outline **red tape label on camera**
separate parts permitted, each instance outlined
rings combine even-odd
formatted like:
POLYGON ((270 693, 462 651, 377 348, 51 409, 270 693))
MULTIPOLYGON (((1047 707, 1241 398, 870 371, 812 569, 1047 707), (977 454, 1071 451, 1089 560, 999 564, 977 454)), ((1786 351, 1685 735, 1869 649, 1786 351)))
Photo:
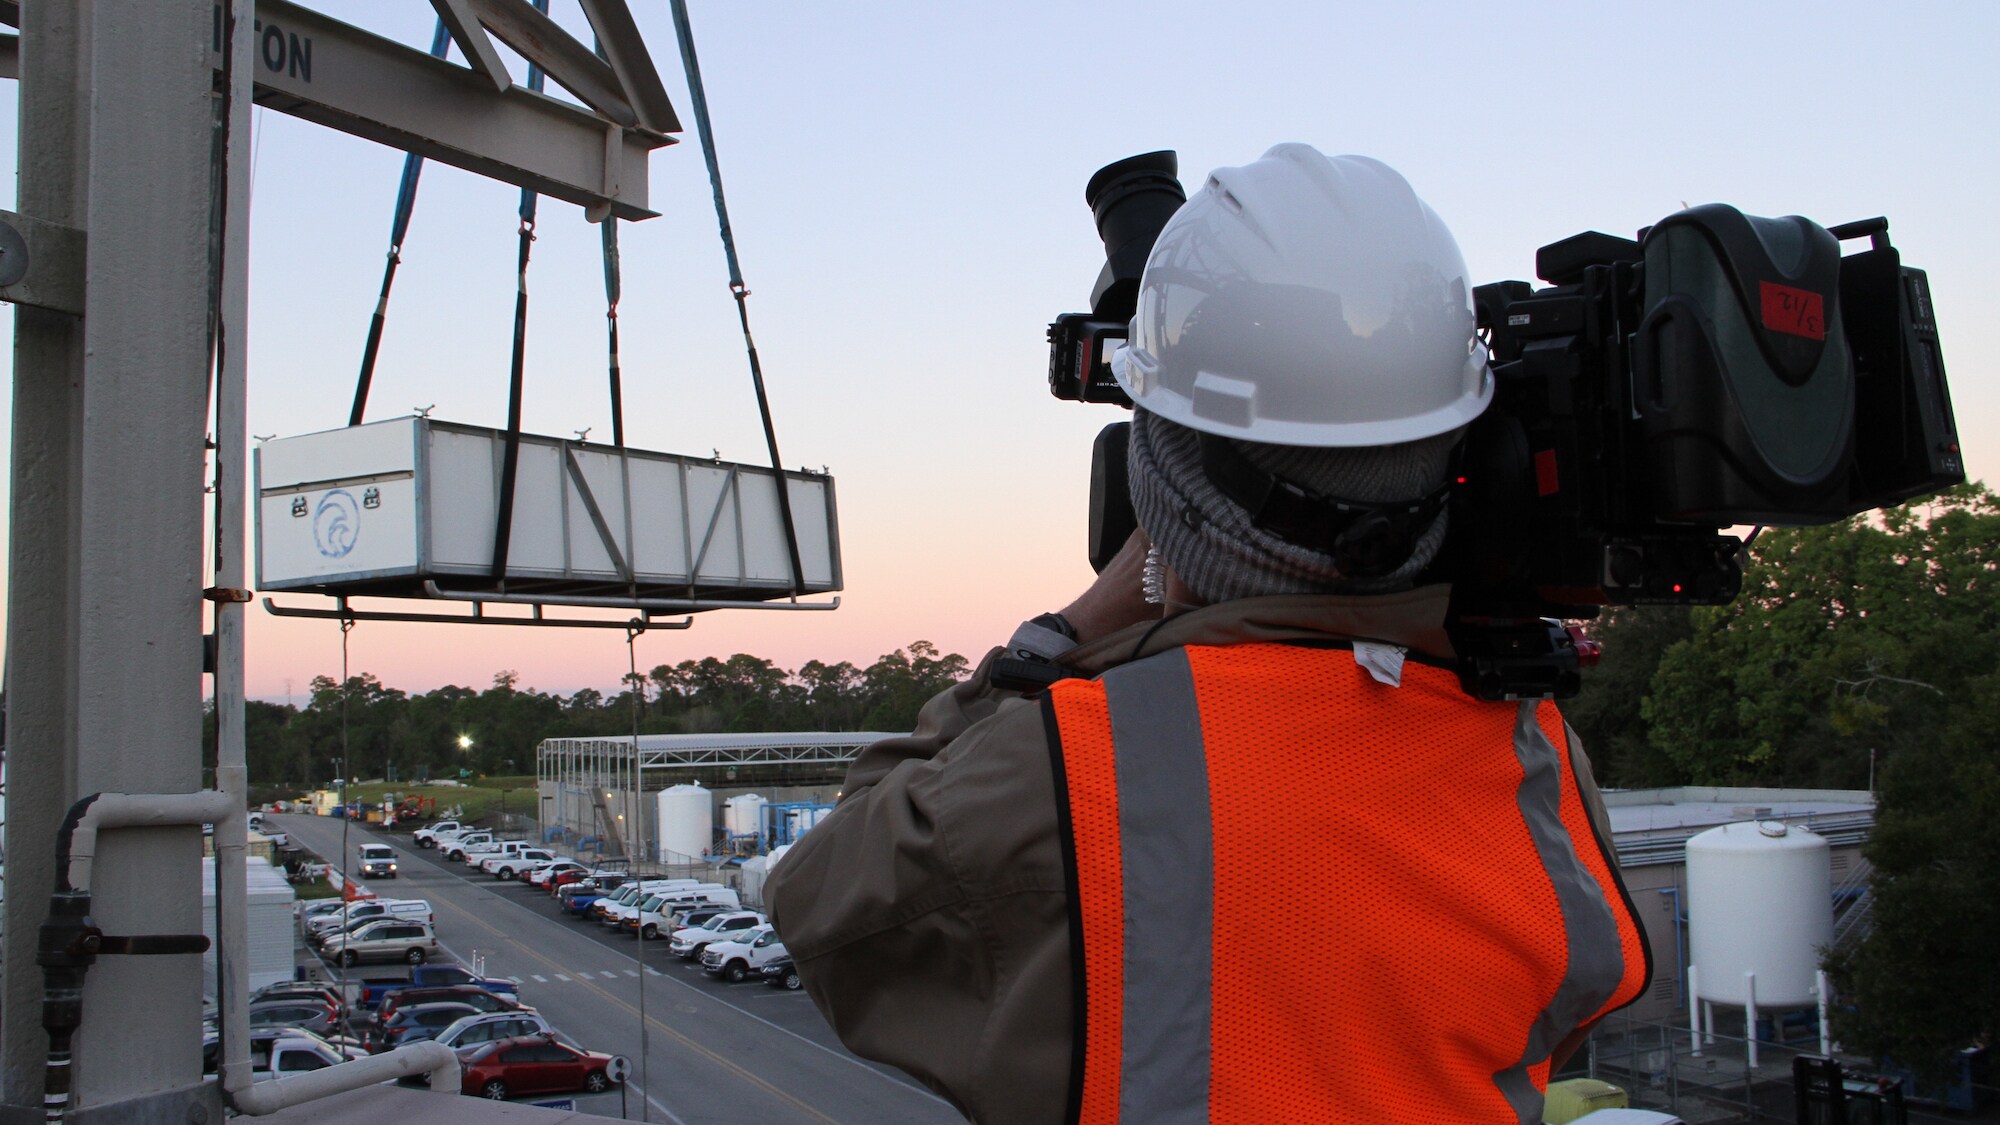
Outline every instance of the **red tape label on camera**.
POLYGON ((1824 302, 1822 294, 1766 281, 1760 283, 1762 322, 1766 329, 1815 340, 1825 340, 1824 302))

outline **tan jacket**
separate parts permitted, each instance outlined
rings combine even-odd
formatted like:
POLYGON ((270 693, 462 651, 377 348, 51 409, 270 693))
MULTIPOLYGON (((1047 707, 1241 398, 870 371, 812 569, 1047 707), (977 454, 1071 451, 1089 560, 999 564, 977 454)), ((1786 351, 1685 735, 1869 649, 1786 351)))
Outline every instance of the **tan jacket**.
MULTIPOLYGON (((815 1002, 855 1053, 900 1067, 949 1100, 975 1122, 1054 1123, 1062 1118, 1071 1058, 1070 937, 1048 730, 1039 700, 989 686, 990 652, 970 679, 928 701, 911 736, 877 742, 857 757, 836 811, 793 847, 766 888, 772 914, 815 1002)), ((1061 662, 1082 677, 1178 646, 1278 641, 1377 640, 1445 658, 1452 652, 1442 627, 1447 590, 1431 587, 1400 594, 1366 598, 1305 595, 1247 599, 1203 608, 1118 633, 1072 650, 1061 662)), ((1577 750, 1574 767, 1600 831, 1609 835, 1587 762, 1577 750)))

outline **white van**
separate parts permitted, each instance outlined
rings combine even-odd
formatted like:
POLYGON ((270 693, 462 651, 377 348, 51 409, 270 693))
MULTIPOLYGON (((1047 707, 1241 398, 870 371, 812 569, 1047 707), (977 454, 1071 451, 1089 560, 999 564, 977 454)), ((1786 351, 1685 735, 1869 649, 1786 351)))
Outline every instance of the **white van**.
POLYGON ((391 845, 368 843, 359 846, 357 850, 358 867, 362 877, 396 878, 398 874, 397 854, 391 845))

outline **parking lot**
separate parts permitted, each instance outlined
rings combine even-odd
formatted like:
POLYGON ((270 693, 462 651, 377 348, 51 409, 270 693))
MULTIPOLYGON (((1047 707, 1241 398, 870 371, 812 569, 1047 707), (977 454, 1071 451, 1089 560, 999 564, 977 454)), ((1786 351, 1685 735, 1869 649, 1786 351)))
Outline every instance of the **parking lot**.
MULTIPOLYGON (((551 895, 522 881, 503 881, 415 846, 406 835, 349 824, 347 855, 362 843, 390 843, 398 852, 398 879, 369 881, 369 889, 384 898, 423 898, 431 904, 439 944, 455 959, 483 974, 516 981, 521 1001, 538 1009, 567 1038, 583 1048, 627 1056, 634 1066, 626 1086, 600 1095, 578 1095, 579 1110, 692 1125, 708 1122, 939 1123, 962 1120, 949 1106, 897 1071, 858 1059, 842 1048, 804 992, 785 992, 754 980, 734 985, 706 976, 695 963, 672 956, 664 939, 645 942, 560 913, 551 895)), ((343 854, 339 820, 293 815, 268 818, 303 846, 330 859, 343 854)), ((382 975, 362 965, 356 975, 382 975)))

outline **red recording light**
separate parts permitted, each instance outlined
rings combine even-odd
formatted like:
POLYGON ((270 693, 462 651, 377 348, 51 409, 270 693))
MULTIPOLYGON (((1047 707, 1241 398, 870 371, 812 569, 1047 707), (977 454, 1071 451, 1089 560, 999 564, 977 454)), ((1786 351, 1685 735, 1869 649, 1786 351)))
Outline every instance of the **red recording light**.
POLYGON ((1672 592, 1677 594, 1683 592, 1683 586, 1677 583, 1672 586, 1672 592))

